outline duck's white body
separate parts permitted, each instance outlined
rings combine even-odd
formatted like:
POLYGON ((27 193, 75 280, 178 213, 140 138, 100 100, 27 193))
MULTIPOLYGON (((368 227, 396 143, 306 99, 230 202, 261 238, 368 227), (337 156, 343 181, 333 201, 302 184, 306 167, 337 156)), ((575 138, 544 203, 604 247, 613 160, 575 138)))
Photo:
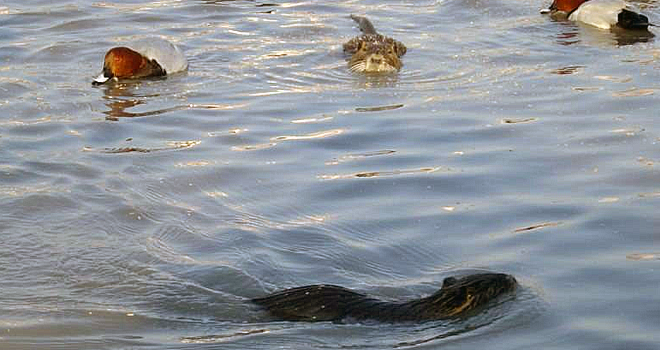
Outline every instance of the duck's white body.
POLYGON ((624 9, 628 9, 627 4, 622 0, 590 0, 583 3, 574 11, 570 14, 569 19, 570 20, 581 22, 602 29, 609 29, 616 25, 618 21, 618 16, 622 11, 624 9))
POLYGON ((149 59, 155 60, 166 72, 168 74, 184 71, 188 68, 188 63, 183 53, 177 46, 170 42, 159 38, 147 38, 132 42, 125 46, 139 53, 149 59))

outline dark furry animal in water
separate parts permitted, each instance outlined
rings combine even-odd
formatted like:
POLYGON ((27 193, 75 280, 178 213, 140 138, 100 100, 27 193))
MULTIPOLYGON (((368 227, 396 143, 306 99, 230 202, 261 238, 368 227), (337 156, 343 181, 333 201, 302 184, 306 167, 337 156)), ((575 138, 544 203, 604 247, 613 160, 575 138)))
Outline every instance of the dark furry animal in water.
POLYGON ((293 321, 340 321, 345 319, 364 320, 372 320, 386 322, 425 321, 445 319, 463 316, 467 313, 484 305, 490 301, 515 290, 518 283, 513 276, 497 273, 481 273, 458 278, 452 277, 445 278, 441 289, 428 297, 401 302, 383 301, 343 287, 331 285, 314 285, 289 289, 274 293, 264 297, 252 299, 253 302, 261 306, 277 319, 293 321))
POLYGON ((401 58, 406 52, 406 46, 400 42, 377 33, 373 25, 367 18, 354 15, 350 17, 357 22, 363 34, 350 40, 343 45, 344 52, 351 55, 348 65, 351 71, 366 73, 389 73, 398 72, 402 66, 401 58))

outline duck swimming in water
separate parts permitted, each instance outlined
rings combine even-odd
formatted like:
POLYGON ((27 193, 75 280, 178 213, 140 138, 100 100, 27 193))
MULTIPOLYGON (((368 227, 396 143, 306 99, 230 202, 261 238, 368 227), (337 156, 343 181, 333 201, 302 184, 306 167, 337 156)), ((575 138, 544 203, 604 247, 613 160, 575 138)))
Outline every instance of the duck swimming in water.
POLYGON ((174 73, 184 71, 188 68, 188 63, 185 57, 179 48, 170 42, 159 38, 149 38, 136 41, 126 46, 114 47, 107 52, 104 59, 104 64, 102 73, 91 82, 95 85, 103 84, 110 80, 129 79, 136 79, 148 77, 161 77, 174 73))
POLYGON ((622 0, 554 0, 549 9, 542 10, 541 13, 550 13, 551 15, 560 17, 565 16, 570 20, 584 23, 602 29, 610 29, 617 27, 625 29, 640 30, 648 30, 649 23, 648 17, 634 11, 627 3, 622 0))

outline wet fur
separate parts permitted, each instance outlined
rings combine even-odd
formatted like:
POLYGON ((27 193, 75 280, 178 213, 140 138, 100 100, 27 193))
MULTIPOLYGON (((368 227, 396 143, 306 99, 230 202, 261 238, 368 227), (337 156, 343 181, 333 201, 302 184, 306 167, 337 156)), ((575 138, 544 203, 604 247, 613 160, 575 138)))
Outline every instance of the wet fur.
POLYGON ((480 307, 501 295, 514 291, 517 285, 515 278, 507 274, 483 273, 459 278, 449 277, 444 280, 442 289, 430 296, 405 302, 393 302, 383 301, 343 287, 331 285, 314 285, 284 290, 261 298, 252 299, 253 302, 263 307, 272 315, 279 319, 293 321, 340 321, 344 319, 373 320, 387 322, 424 321, 444 319, 463 316, 470 311, 480 307))
POLYGON ((352 19, 357 22, 363 34, 350 40, 343 45, 344 52, 351 55, 348 65, 351 71, 357 72, 374 73, 390 73, 399 71, 402 66, 401 57, 408 51, 403 43, 377 33, 373 25, 367 18, 353 15, 350 15, 352 19))

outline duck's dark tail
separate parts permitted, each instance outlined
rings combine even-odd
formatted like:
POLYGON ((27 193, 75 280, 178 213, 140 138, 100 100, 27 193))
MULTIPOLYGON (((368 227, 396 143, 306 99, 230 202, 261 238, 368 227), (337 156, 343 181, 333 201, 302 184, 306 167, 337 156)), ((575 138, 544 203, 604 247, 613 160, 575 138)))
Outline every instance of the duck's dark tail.
POLYGON ((622 9, 622 11, 618 15, 618 26, 619 26, 625 29, 642 30, 648 30, 648 26, 653 24, 649 24, 648 17, 645 16, 626 9, 622 9))
POLYGON ((358 23, 360 31, 364 33, 365 34, 377 34, 377 33, 373 25, 367 18, 351 14, 350 17, 355 21, 358 23))

